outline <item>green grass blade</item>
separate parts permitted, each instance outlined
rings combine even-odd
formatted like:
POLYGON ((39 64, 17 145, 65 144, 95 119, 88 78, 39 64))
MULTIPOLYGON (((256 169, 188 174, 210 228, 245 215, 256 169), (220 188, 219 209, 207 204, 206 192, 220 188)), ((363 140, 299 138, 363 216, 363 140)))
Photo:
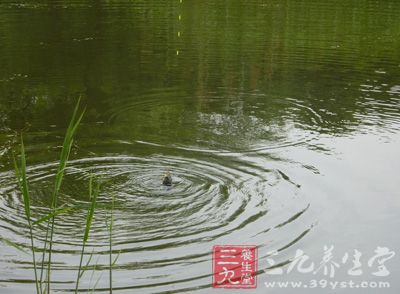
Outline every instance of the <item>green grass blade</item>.
POLYGON ((87 217, 85 231, 84 237, 84 241, 85 243, 88 239, 94 213, 97 201, 97 198, 99 190, 99 185, 98 183, 94 192, 92 189, 92 179, 91 177, 89 186, 90 188, 90 193, 94 193, 91 195, 90 196, 91 201, 92 199, 91 205, 89 209, 89 212, 87 217))
POLYGON ((24 208, 29 230, 29 235, 31 243, 31 249, 33 262, 34 272, 36 291, 39 294, 40 290, 37 271, 35 251, 34 244, 32 226, 31 219, 30 200, 30 196, 27 177, 26 172, 26 157, 22 134, 21 137, 21 160, 20 165, 21 165, 20 169, 19 169, 14 156, 13 159, 18 185, 21 191, 23 198, 24 208))
POLYGON ((77 113, 79 106, 79 101, 78 101, 65 136, 61 153, 60 159, 60 163, 57 171, 56 178, 55 188, 53 193, 53 197, 54 205, 56 205, 58 193, 61 187, 62 182, 67 164, 68 159, 73 145, 73 138, 80 123, 84 114, 84 110, 76 120, 77 113))
POLYGON ((79 277, 81 278, 83 276, 84 272, 89 269, 91 260, 92 260, 94 254, 94 250, 92 250, 91 254, 90 254, 88 259, 85 265, 81 267, 83 268, 82 269, 79 277))
POLYGON ((121 252, 120 250, 117 255, 111 265, 114 266, 118 260, 120 256, 121 252))
POLYGON ((75 293, 77 293, 79 288, 79 282, 81 277, 83 257, 86 244, 87 241, 89 236, 91 226, 97 201, 97 197, 99 192, 99 186, 98 182, 95 189, 93 189, 93 177, 91 177, 89 181, 89 199, 91 199, 91 204, 88 210, 87 216, 86 219, 86 224, 83 238, 82 243, 82 248, 81 252, 80 261, 76 283, 75 293))
POLYGON ((28 253, 23 247, 16 243, 4 237, 0 237, 0 241, 7 245, 16 249, 19 251, 24 252, 22 253, 28 254, 28 253))
MULTIPOLYGON (((73 114, 66 132, 61 153, 59 162, 59 166, 57 170, 54 188, 52 195, 51 209, 54 212, 56 206, 58 201, 58 195, 63 179, 65 171, 73 143, 73 138, 78 127, 83 117, 85 110, 78 116, 78 111, 80 103, 80 97, 74 109, 73 114)), ((49 221, 49 224, 46 233, 46 237, 44 247, 45 249, 48 241, 49 245, 47 265, 47 285, 48 291, 50 291, 51 277, 50 279, 53 239, 55 218, 54 214, 49 221)), ((41 277, 44 269, 44 262, 42 262, 41 277)))
POLYGON ((96 282, 91 291, 91 293, 95 293, 96 287, 97 289, 98 284, 102 277, 103 273, 102 272, 96 282))
POLYGON ((43 291, 42 284, 43 286, 43 276, 45 264, 45 258, 47 246, 47 242, 49 233, 50 222, 49 221, 47 226, 45 240, 43 248, 41 263, 40 272, 40 289, 42 293, 46 293, 46 291, 43 291))
POLYGON ((59 208, 52 212, 33 222, 32 225, 37 225, 49 220, 50 219, 56 216, 70 211, 74 209, 74 207, 62 207, 64 208, 59 208))
POLYGON ((112 239, 113 225, 114 201, 114 193, 112 196, 112 201, 110 217, 109 234, 109 282, 110 294, 111 294, 113 290, 112 281, 112 268, 117 259, 119 255, 118 255, 113 264, 112 259, 112 239))
POLYGON ((95 289, 96 289, 97 285, 103 274, 100 274, 100 276, 96 282, 93 288, 91 290, 90 287, 90 286, 92 283, 94 275, 98 268, 99 260, 99 258, 98 257, 95 264, 94 264, 90 279, 89 284, 87 291, 88 294, 90 290, 90 294, 91 293, 94 293, 95 289))
POLYGON ((21 159, 21 165, 20 169, 19 169, 14 156, 13 158, 14 166, 17 178, 19 188, 20 188, 23 198, 25 214, 28 221, 30 221, 31 216, 30 209, 30 198, 27 179, 26 174, 26 161, 25 150, 22 137, 21 135, 21 155, 20 153, 21 159))

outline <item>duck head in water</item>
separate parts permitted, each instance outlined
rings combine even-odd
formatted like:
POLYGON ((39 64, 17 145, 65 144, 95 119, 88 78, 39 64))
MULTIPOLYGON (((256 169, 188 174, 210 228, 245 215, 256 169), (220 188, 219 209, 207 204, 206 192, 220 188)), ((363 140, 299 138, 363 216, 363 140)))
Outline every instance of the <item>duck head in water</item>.
POLYGON ((162 184, 166 186, 171 186, 172 184, 172 180, 171 173, 168 171, 167 171, 163 178, 162 184))

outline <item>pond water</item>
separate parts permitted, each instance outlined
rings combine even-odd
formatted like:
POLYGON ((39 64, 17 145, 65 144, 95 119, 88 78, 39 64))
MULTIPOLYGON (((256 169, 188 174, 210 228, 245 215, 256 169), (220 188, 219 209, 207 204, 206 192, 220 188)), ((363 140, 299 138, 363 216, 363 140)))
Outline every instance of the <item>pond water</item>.
MULTIPOLYGON (((300 248, 318 267, 324 253, 324 246, 334 246, 332 253, 337 265, 334 280, 390 281, 391 287, 381 293, 399 293, 400 264, 397 255, 383 264, 391 273, 383 278, 372 275, 379 264, 366 264, 379 245, 395 252, 400 248, 399 229, 400 105, 400 2, 396 0, 283 1, 273 0, 197 1, 97 1, 83 0, 29 1, 3 0, 0 4, 0 236, 29 249, 30 245, 21 195, 16 186, 10 152, 16 148, 16 133, 23 131, 26 148, 34 219, 42 216, 48 209, 63 136, 78 96, 86 107, 86 114, 78 131, 59 201, 67 206, 88 202, 88 179, 92 173, 103 183, 99 199, 104 204, 97 209, 87 252, 94 252, 93 263, 98 265, 93 278, 85 272, 81 288, 96 287, 99 292, 108 292, 108 234, 105 220, 109 214, 111 201, 115 197, 114 253, 120 255, 113 272, 113 286, 116 293, 211 293, 211 250, 214 245, 243 244, 258 246, 258 288, 251 293, 302 293, 295 289, 267 289, 264 283, 270 281, 309 281, 318 275, 294 270, 287 275, 288 264, 300 248), (355 277, 348 274, 355 249, 361 252, 362 275, 355 277), (169 170, 175 183, 169 189, 161 185, 162 175, 169 170), (268 274, 272 259, 284 269, 282 276, 268 274), (347 263, 341 261, 346 252, 350 257, 347 263)), ((71 211, 56 218, 53 288, 61 293, 73 291, 86 213, 84 209, 71 211)), ((0 293, 33 293, 34 286, 31 257, 0 241, 0 293)), ((36 245, 41 247, 43 233, 35 229, 36 245)), ((376 293, 377 289, 363 289, 363 293, 376 293)), ((344 288, 343 293, 359 293, 344 288)))

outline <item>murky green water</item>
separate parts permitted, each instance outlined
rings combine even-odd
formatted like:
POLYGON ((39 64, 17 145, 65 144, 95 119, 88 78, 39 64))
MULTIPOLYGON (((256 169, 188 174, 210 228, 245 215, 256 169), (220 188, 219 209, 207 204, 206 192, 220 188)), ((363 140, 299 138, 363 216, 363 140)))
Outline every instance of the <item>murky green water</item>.
MULTIPOLYGON (((259 246, 259 285, 256 293, 300 293, 295 290, 265 289, 263 282, 277 280, 311 280, 315 275, 295 273, 278 277, 267 274, 269 252, 279 250, 274 262, 286 264, 299 248, 318 264, 321 260, 324 245, 334 245, 333 257, 337 260, 356 249, 362 252, 363 280, 376 280, 366 262, 378 245, 396 251, 400 246, 399 236, 400 96, 400 1, 390 1, 291 1, 244 0, 220 1, 84 1, 30 1, 2 0, 0 6, 0 235, 24 246, 30 246, 20 194, 16 187, 9 151, 14 144, 15 133, 24 128, 35 217, 41 216, 49 205, 54 174, 63 134, 78 96, 82 95, 87 111, 79 131, 60 200, 61 204, 72 205, 87 201, 87 184, 90 173, 104 181, 100 201, 108 204, 116 196, 115 252, 122 251, 112 278, 118 293, 211 292, 211 247, 218 244, 254 244, 259 246), (175 184, 168 190, 159 184, 165 170, 171 170, 175 184)), ((74 289, 75 271, 79 262, 80 241, 86 210, 68 213, 57 221, 54 287, 64 293, 74 289)), ((31 258, 0 242, 0 293, 30 293, 34 289, 31 258)), ((93 286, 96 277, 103 275, 97 287, 107 292, 108 237, 104 220, 108 212, 104 207, 97 211, 89 247, 94 250, 99 268, 91 282, 89 273, 82 281, 82 287, 93 286)), ((398 258, 385 263, 391 274, 381 279, 392 283, 383 293, 398 293, 400 268, 398 258)), ((336 273, 336 280, 348 280, 347 267, 341 263, 336 273)), ((38 245, 43 237, 38 233, 38 245)))

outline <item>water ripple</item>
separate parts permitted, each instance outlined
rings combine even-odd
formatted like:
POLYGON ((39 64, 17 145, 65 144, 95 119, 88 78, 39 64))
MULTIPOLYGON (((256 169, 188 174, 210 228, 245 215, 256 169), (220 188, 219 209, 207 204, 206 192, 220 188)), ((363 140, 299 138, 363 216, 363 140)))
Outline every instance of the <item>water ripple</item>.
MULTIPOLYGON (((102 187, 89 246, 101 257, 107 257, 108 237, 105 220, 108 216, 112 198, 115 197, 115 229, 113 233, 114 250, 121 255, 117 268, 132 270, 135 281, 124 288, 148 288, 148 277, 144 280, 147 270, 165 268, 172 272, 178 267, 187 268, 191 263, 208 263, 208 243, 223 243, 227 240, 244 240, 251 243, 258 242, 272 231, 282 230, 292 222, 298 222, 309 207, 297 194, 300 188, 286 175, 280 170, 266 169, 245 161, 241 167, 237 159, 232 161, 225 157, 200 157, 192 158, 173 156, 154 155, 149 157, 116 156, 85 158, 71 161, 66 173, 65 181, 60 198, 60 205, 71 206, 88 203, 87 184, 90 175, 95 175, 102 184, 102 187), (160 183, 165 170, 171 170, 173 178, 173 186, 167 188, 160 183), (286 211, 281 211, 282 203, 291 207, 286 211), (290 202, 285 201, 284 194, 290 193, 290 202)), ((27 233, 21 200, 15 185, 14 174, 10 172, 3 172, 0 176, 1 180, 0 203, 0 227, 1 235, 12 236, 13 241, 27 248, 27 233)), ((86 210, 82 208, 73 210, 59 217, 56 224, 55 253, 57 263, 53 266, 57 272, 76 268, 75 257, 80 247, 80 241, 86 210)), ((28 171, 33 199, 33 218, 37 218, 48 209, 56 163, 30 166, 28 171)), ((169 274, 153 278, 153 286, 179 285, 183 280, 175 280, 167 282, 169 274)), ((210 283, 192 268, 185 276, 203 286, 210 283)), ((30 267, 22 266, 21 262, 28 262, 25 256, 21 256, 19 262, 14 262, 13 266, 28 271, 30 267)), ((37 244, 43 242, 43 234, 36 230, 37 244)), ((60 278, 57 282, 68 290, 68 281, 60 278)), ((294 236, 286 246, 290 246, 298 238, 294 236)), ((310 230, 306 221, 302 231, 310 230)), ((121 277, 127 274, 122 270, 121 277)), ((99 270, 103 267, 99 261, 99 270)), ((107 270, 106 263, 102 270, 107 270)))

